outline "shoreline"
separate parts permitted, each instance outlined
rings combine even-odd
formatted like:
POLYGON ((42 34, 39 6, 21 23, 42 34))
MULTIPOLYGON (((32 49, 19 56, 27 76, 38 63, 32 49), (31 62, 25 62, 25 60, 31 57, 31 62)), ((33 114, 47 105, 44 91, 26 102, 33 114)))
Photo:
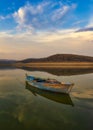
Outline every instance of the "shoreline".
POLYGON ((39 63, 41 62, 33 63, 34 62, 30 63, 20 63, 22 62, 13 64, 13 66, 21 68, 22 67, 35 68, 83 68, 81 69, 86 68, 93 68, 93 62, 52 62, 48 63, 50 62, 47 62, 43 63, 45 62, 39 63))

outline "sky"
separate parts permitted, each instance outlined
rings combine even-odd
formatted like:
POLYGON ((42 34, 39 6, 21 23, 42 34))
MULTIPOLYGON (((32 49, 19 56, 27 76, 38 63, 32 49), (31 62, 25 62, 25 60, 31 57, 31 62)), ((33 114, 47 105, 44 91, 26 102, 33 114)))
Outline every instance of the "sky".
POLYGON ((1 0, 0 5, 0 59, 18 59, 33 58, 46 57, 50 55, 57 54, 75 54, 93 56, 93 0, 1 0))

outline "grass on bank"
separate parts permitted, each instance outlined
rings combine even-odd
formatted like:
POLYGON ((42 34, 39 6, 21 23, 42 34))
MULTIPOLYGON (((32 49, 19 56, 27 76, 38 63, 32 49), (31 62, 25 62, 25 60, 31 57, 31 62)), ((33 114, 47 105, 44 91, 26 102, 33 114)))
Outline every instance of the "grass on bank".
POLYGON ((93 68, 93 62, 49 62, 51 63, 47 62, 43 63, 44 62, 32 63, 20 63, 22 62, 14 64, 14 66, 19 67, 43 67, 41 68, 45 67, 49 68, 47 67, 52 68, 93 68))

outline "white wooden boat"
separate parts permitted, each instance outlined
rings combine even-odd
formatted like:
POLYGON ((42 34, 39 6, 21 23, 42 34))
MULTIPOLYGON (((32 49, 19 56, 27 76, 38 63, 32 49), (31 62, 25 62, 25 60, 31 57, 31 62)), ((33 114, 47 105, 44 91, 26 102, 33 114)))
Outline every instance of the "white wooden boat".
POLYGON ((72 83, 66 83, 60 82, 55 79, 45 79, 32 76, 26 74, 26 80, 28 83, 29 84, 39 89, 46 90, 46 91, 50 91, 60 93, 69 93, 71 90, 74 84, 72 83))

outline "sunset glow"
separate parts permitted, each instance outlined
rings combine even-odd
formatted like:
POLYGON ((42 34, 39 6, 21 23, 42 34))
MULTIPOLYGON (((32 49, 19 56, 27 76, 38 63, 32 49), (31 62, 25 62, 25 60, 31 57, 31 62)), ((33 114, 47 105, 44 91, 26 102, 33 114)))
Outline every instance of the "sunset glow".
POLYGON ((16 0, 15 2, 14 0, 10 3, 9 4, 8 0, 3 0, 3 1, 0 5, 0 59, 8 59, 6 58, 15 59, 23 59, 29 57, 43 57, 58 53, 79 54, 93 56, 93 18, 92 14, 93 10, 92 8, 93 4, 93 0, 80 1, 82 0, 69 0, 71 1, 65 0, 57 0, 59 1, 53 0, 44 1, 46 0, 40 0, 32 1, 34 0, 22 1, 16 0), (6 3, 5 5, 4 7, 4 3, 6 3))

